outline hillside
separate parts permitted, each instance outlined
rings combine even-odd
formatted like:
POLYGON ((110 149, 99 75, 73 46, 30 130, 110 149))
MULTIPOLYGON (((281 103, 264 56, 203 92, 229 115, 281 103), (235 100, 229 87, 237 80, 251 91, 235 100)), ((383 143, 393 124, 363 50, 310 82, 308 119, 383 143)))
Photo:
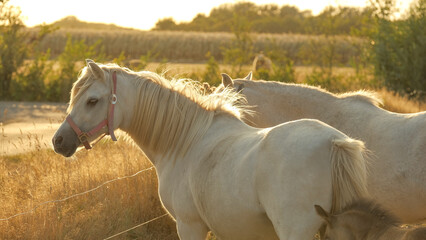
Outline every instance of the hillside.
POLYGON ((77 17, 73 16, 67 16, 51 24, 53 26, 58 27, 61 29, 76 29, 97 30, 110 30, 114 31, 119 30, 126 30, 141 31, 136 29, 121 27, 114 24, 97 23, 93 22, 87 22, 79 20, 77 17))

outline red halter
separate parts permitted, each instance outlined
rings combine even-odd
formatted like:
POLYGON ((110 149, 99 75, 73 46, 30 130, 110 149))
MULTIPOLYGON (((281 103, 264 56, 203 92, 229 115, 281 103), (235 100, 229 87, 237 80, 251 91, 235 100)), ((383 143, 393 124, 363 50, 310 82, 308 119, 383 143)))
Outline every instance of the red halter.
MULTIPOLYGON (((75 123, 72 119, 70 115, 67 116, 66 120, 70 125, 77 135, 80 141, 85 147, 87 150, 92 148, 89 142, 88 141, 89 138, 102 129, 106 126, 108 127, 108 133, 113 141, 117 141, 116 137, 115 136, 113 127, 114 111, 115 104, 117 103, 116 89, 117 81, 116 74, 115 70, 112 74, 113 82, 113 86, 110 105, 108 114, 107 119, 104 120, 91 130, 87 132, 84 132, 80 130, 80 129, 75 123)), ((105 136, 106 134, 104 134, 101 138, 105 136)))

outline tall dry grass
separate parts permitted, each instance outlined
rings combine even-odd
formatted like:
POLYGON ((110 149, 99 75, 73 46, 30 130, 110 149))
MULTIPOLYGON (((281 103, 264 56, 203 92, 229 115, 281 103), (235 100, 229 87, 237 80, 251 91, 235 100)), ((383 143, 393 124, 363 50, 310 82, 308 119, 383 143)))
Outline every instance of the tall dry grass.
POLYGON ((416 101, 412 100, 407 97, 402 96, 396 93, 391 92, 387 89, 383 88, 377 91, 377 92, 379 96, 383 101, 384 106, 382 107, 392 112, 403 113, 414 113, 419 112, 426 111, 426 105, 424 102, 416 101))
MULTIPOLYGON (((62 53, 69 35, 75 40, 85 40, 86 44, 91 45, 101 40, 101 43, 98 48, 104 52, 107 57, 116 57, 123 53, 129 59, 138 59, 143 55, 152 54, 153 58, 158 61, 165 59, 175 62, 203 62, 207 61, 206 54, 209 52, 216 60, 223 61, 223 49, 231 46, 234 36, 232 33, 187 32, 165 31, 112 30, 71 29, 61 29, 46 36, 41 43, 41 51, 51 50, 51 56, 55 57, 62 53)), ((264 51, 269 49, 273 45, 285 51, 288 58, 292 59, 296 64, 302 64, 306 59, 306 47, 311 45, 320 46, 326 45, 328 40, 324 36, 292 34, 250 34, 253 41, 254 52, 264 51)), ((349 64, 351 59, 359 55, 359 50, 354 46, 363 40, 347 36, 337 36, 334 48, 335 54, 335 58, 342 64, 349 64)))
MULTIPOLYGON (((18 216, 6 221, 0 221, 0 239, 103 239, 166 213, 160 203, 157 192, 157 179, 155 170, 147 170, 134 177, 123 179, 109 183, 92 192, 71 198, 62 202, 48 203, 39 207, 33 212, 18 216)), ((16 214, 29 211, 39 204, 47 201, 61 199, 94 188, 107 181, 122 176, 129 176, 143 169, 151 167, 150 163, 137 148, 122 141, 115 144, 111 143, 99 143, 92 151, 80 151, 71 159, 66 159, 56 154, 51 150, 44 149, 20 155, 0 157, 0 218, 6 218, 16 214)), ((121 235, 113 239, 177 239, 175 223, 168 215, 155 221, 121 235)))

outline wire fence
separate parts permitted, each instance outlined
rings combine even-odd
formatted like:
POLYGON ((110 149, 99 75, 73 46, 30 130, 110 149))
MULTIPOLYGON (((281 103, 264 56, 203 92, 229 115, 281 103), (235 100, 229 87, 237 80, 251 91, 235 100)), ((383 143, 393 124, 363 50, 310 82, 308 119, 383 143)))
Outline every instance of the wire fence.
POLYGON ((139 171, 131 175, 127 176, 120 177, 110 180, 107 181, 101 184, 96 187, 89 190, 66 197, 62 199, 56 200, 51 200, 38 204, 33 208, 27 211, 15 214, 11 216, 4 218, 0 218, 0 221, 7 221, 11 219, 19 216, 28 214, 32 213, 40 207, 50 203, 54 203, 63 202, 75 197, 81 196, 94 191, 102 187, 107 184, 120 180, 134 177, 144 172, 154 169, 153 165, 152 167, 147 168, 139 171))
MULTIPOLYGON (((104 186, 105 185, 116 181, 134 177, 144 172, 155 169, 154 168, 153 166, 139 171, 131 175, 120 177, 104 182, 96 187, 89 190, 66 197, 62 199, 46 201, 37 205, 33 208, 27 211, 15 214, 6 218, 0 218, 0 221, 7 221, 13 218, 23 215, 29 214, 35 212, 38 208, 47 204, 52 203, 63 202, 75 197, 81 196, 94 191, 104 186)), ((104 238, 104 240, 108 240, 116 237, 135 229, 160 219, 168 215, 168 213, 159 216, 132 227, 130 228, 115 234, 106 238, 104 238)))
POLYGON ((151 222, 155 221, 168 215, 167 213, 165 214, 164 214, 160 216, 154 218, 145 222, 135 226, 126 230, 113 235, 106 238, 103 240, 108 240, 123 234, 137 228, 147 224, 151 222))

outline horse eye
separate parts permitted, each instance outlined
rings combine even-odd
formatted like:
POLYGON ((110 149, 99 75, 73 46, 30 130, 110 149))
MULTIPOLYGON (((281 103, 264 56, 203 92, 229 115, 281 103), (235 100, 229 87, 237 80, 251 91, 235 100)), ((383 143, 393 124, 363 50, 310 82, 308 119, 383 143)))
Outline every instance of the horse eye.
POLYGON ((96 104, 98 101, 99 100, 95 98, 91 98, 87 101, 87 105, 92 106, 96 105, 96 104))

